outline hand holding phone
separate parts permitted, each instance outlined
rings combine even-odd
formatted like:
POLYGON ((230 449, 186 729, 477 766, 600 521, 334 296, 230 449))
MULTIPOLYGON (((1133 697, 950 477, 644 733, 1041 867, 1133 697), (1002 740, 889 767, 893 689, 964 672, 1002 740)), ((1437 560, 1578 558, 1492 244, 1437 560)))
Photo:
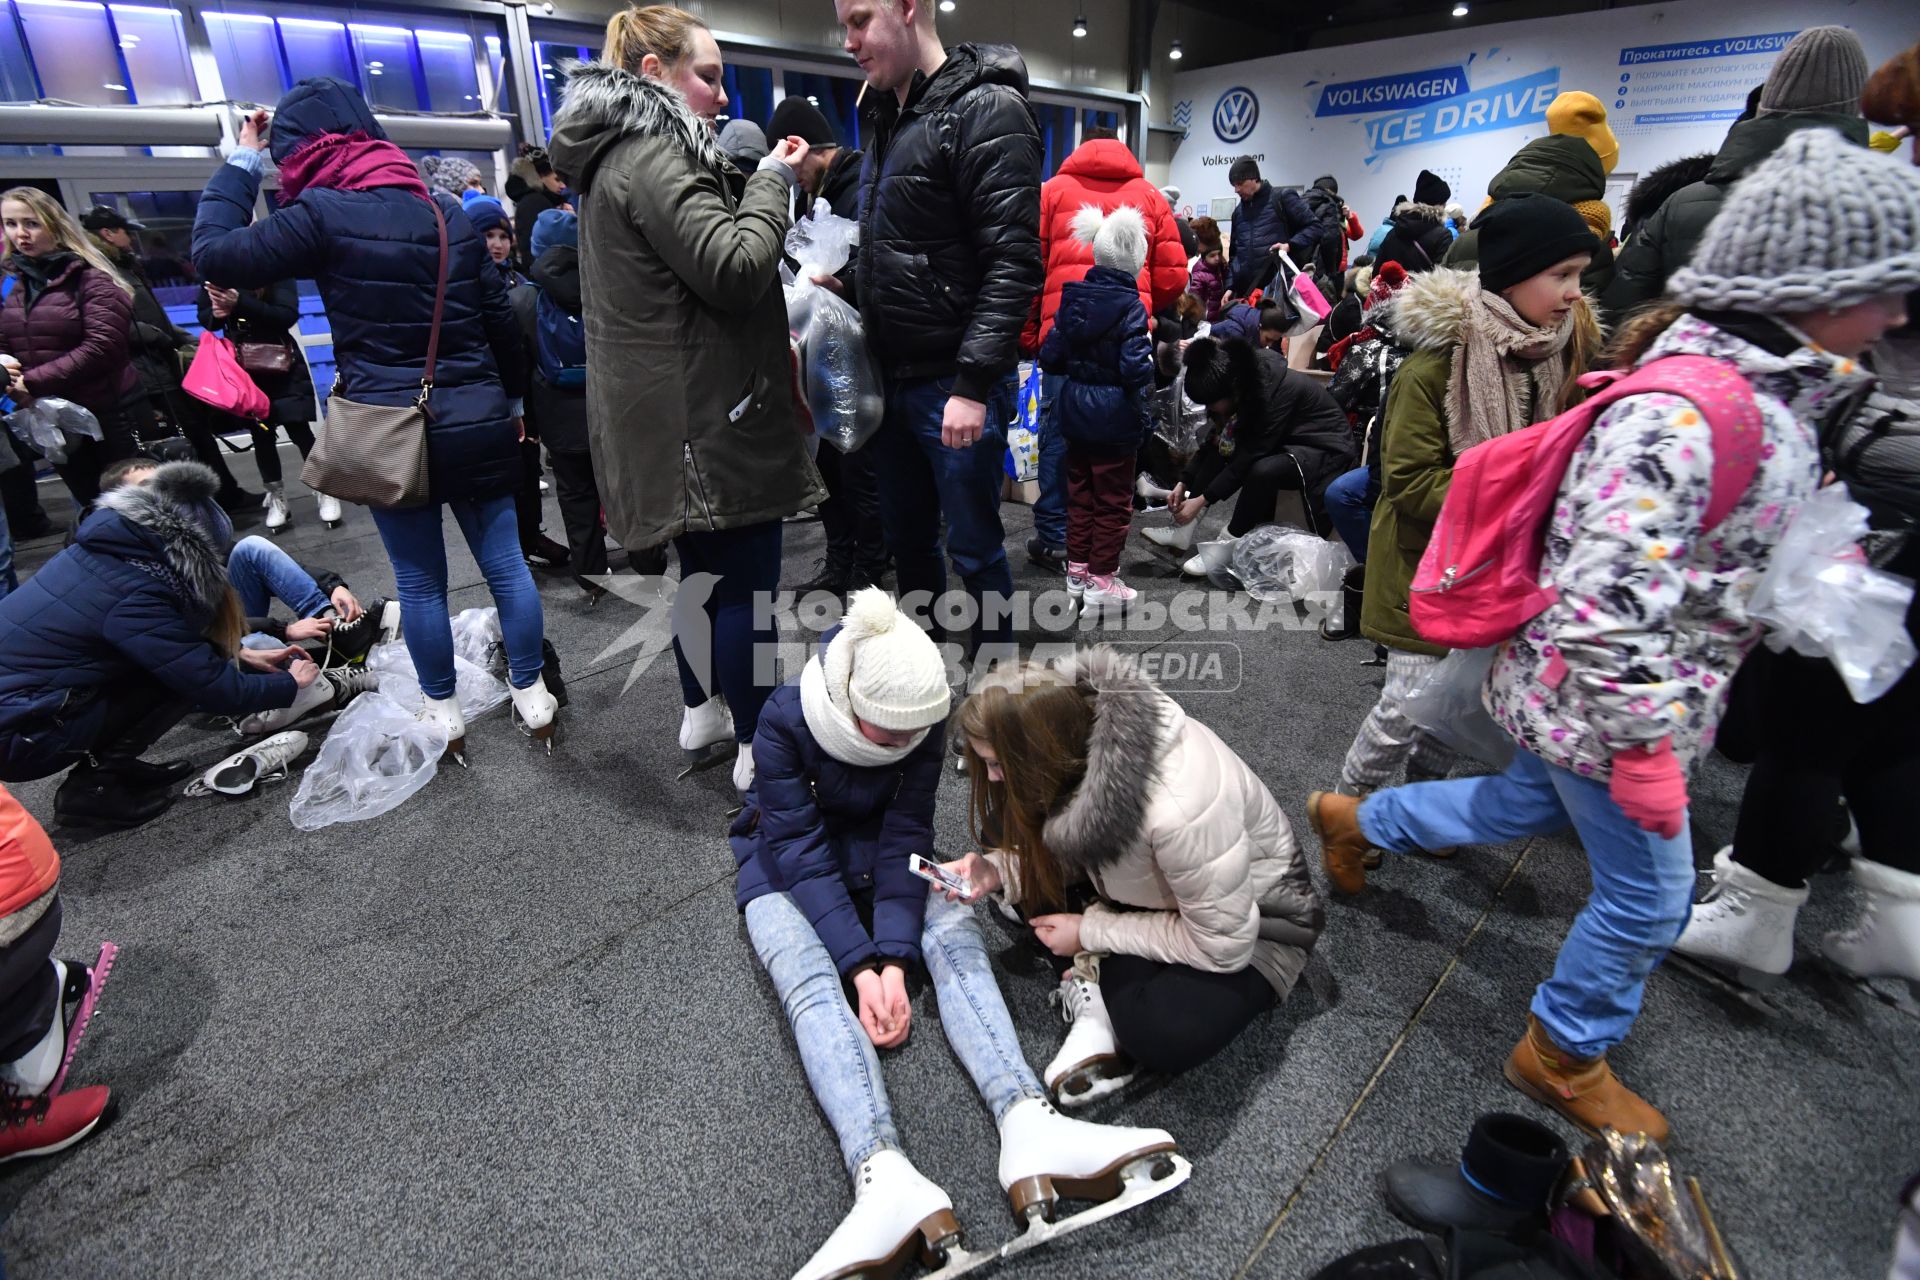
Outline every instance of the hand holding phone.
POLYGON ((973 901, 973 891, 971 883, 966 877, 956 874, 918 854, 912 854, 909 859, 909 868, 911 872, 946 892, 949 899, 968 902, 973 901))

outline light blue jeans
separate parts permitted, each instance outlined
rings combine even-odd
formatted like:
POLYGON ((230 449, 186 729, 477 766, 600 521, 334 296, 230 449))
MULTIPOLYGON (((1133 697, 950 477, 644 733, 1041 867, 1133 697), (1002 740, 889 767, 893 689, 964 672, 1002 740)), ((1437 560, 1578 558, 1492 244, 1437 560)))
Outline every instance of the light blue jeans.
POLYGON ((1587 852, 1593 890, 1561 946, 1552 976, 1538 987, 1530 1008, 1557 1046, 1582 1059, 1601 1055, 1626 1037, 1641 1006, 1646 979, 1684 929, 1692 902, 1696 874, 1688 830, 1672 840, 1641 829, 1618 808, 1605 781, 1582 777, 1519 749, 1504 774, 1416 784, 1376 792, 1361 802, 1359 826, 1373 845, 1394 852, 1500 842, 1574 828, 1587 852))
POLYGON ((267 617, 274 599, 282 600, 299 619, 316 616, 332 603, 315 581, 291 556, 267 539, 259 536, 249 536, 238 541, 230 553, 228 565, 229 580, 247 617, 267 617))
MULTIPOLYGON (((807 918, 787 893, 764 893, 747 904, 744 915, 750 939, 785 1008, 812 1090, 837 1136, 850 1178, 878 1150, 900 1147, 875 1049, 850 1002, 835 964, 807 918)), ((938 998, 940 1021, 949 1042, 998 1124, 1018 1101, 1047 1096, 1024 1056, 993 973, 973 909, 935 895, 929 897, 921 941, 922 953, 938 998)))

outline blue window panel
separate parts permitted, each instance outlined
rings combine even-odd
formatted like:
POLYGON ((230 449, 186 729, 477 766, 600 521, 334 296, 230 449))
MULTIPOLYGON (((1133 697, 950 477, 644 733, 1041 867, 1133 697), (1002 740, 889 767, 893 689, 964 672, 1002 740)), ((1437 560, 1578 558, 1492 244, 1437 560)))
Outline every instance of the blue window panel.
POLYGON ((334 76, 357 86, 361 83, 344 23, 326 20, 288 17, 277 19, 277 27, 285 56, 285 66, 289 84, 314 76, 334 76))
POLYGON ((428 109, 445 112, 468 112, 482 110, 486 105, 481 99, 474 49, 471 37, 463 33, 432 30, 418 30, 414 32, 428 109))
POLYGON ((349 29, 352 35, 357 65, 362 75, 361 83, 368 101, 377 108, 392 108, 409 111, 429 109, 424 95, 413 32, 403 27, 351 22, 349 29))
POLYGON ((729 101, 726 111, 729 118, 750 120, 764 128, 770 118, 775 101, 773 81, 773 73, 770 68, 728 64, 724 67, 724 86, 729 101))
POLYGON ((27 50, 24 33, 11 0, 0 0, 0 102, 33 102, 42 96, 27 50))
POLYGON ((273 19, 264 15, 203 11, 210 44, 226 97, 266 105, 274 104, 292 83, 286 78, 279 39, 273 19))
POLYGON ((200 98, 180 14, 170 9, 140 4, 113 4, 109 6, 121 56, 131 78, 129 84, 134 102, 151 105, 184 104, 196 101, 200 98))
POLYGON ((1084 110, 1082 119, 1084 127, 1104 127, 1118 132, 1120 125, 1120 119, 1117 112, 1089 108, 1084 110))
POLYGON ((88 105, 128 105, 134 101, 125 65, 104 3, 87 3, 80 0, 12 0, 25 35, 25 42, 45 96, 88 105))
POLYGON ((788 71, 784 77, 788 95, 809 98, 826 117, 836 136, 844 146, 856 148, 860 147, 859 112, 856 103, 863 82, 860 78, 788 71))
POLYGON ((494 110, 505 110, 511 98, 508 92, 507 70, 501 38, 495 35, 489 35, 482 38, 487 56, 490 80, 494 88, 494 100, 485 105, 494 110))
POLYGON ((1043 174, 1052 177, 1075 147, 1075 110, 1071 107, 1037 101, 1031 105, 1040 130, 1043 152, 1043 174))
POLYGON ((597 57, 598 51, 596 47, 571 43, 535 41, 534 52, 539 71, 539 95, 542 113, 542 137, 551 132, 553 111, 560 105, 565 80, 564 63, 569 60, 590 61, 597 57))

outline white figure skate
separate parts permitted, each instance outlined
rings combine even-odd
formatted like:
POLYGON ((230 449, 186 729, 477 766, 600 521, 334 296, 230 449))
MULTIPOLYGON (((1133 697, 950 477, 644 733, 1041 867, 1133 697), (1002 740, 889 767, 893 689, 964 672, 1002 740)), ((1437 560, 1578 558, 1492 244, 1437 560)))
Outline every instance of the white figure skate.
POLYGON ((954 1274, 942 1268, 974 1262, 974 1258, 959 1247, 960 1228, 949 1197, 942 1189, 919 1173, 901 1151, 884 1148, 862 1164, 855 1178, 855 1204, 846 1217, 792 1280, 840 1280, 858 1275, 874 1280, 891 1280, 916 1257, 934 1277, 954 1274))
POLYGON ((220 793, 231 798, 250 795, 259 783, 288 778, 292 761, 304 753, 309 743, 309 734, 299 730, 290 730, 272 736, 239 751, 211 767, 186 787, 183 793, 188 798, 220 793))
POLYGON ((1070 971, 1049 999, 1056 1004, 1070 1029, 1059 1051, 1046 1068, 1042 1077, 1060 1108, 1077 1108, 1118 1091, 1134 1078, 1135 1065, 1119 1051, 1098 983, 1070 971))
POLYGON ((675 780, 683 780, 698 772, 702 772, 724 761, 735 760, 738 749, 728 749, 734 741, 734 726, 730 711, 721 695, 716 694, 699 707, 683 709, 683 718, 678 740, 686 764, 675 780))
POLYGON ((326 528, 337 528, 343 521, 343 512, 340 500, 327 494, 316 491, 318 517, 326 528))

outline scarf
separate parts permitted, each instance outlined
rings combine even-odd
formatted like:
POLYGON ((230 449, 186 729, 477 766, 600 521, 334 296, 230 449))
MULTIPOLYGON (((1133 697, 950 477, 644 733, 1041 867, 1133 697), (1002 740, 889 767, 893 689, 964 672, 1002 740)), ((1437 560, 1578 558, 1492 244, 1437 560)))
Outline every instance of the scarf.
POLYGON ((5 270, 19 279, 24 290, 23 305, 29 308, 49 286, 53 278, 61 273, 69 263, 77 261, 80 256, 69 250, 57 250, 39 257, 31 257, 17 251, 8 254, 4 262, 5 270))
POLYGON ((397 187, 430 202, 431 196, 417 169, 403 151, 389 141, 371 139, 361 132, 318 134, 279 164, 282 203, 289 203, 308 187, 352 191, 397 187))
POLYGON ((878 768, 898 765, 922 743, 928 730, 920 730, 905 747, 887 747, 868 740, 855 723, 848 692, 852 644, 844 633, 828 644, 828 660, 837 668, 830 676, 820 654, 813 655, 803 670, 800 681, 802 708, 807 727, 823 750, 834 759, 851 766, 878 768), (847 655, 837 662, 833 651, 844 646, 847 655))
POLYGON ((1564 385, 1573 372, 1567 349, 1579 325, 1591 322, 1585 303, 1577 304, 1556 329, 1537 328, 1525 320, 1501 296, 1477 288, 1466 301, 1459 339, 1453 350, 1445 407, 1450 442, 1457 456, 1467 448, 1551 417, 1564 385))

